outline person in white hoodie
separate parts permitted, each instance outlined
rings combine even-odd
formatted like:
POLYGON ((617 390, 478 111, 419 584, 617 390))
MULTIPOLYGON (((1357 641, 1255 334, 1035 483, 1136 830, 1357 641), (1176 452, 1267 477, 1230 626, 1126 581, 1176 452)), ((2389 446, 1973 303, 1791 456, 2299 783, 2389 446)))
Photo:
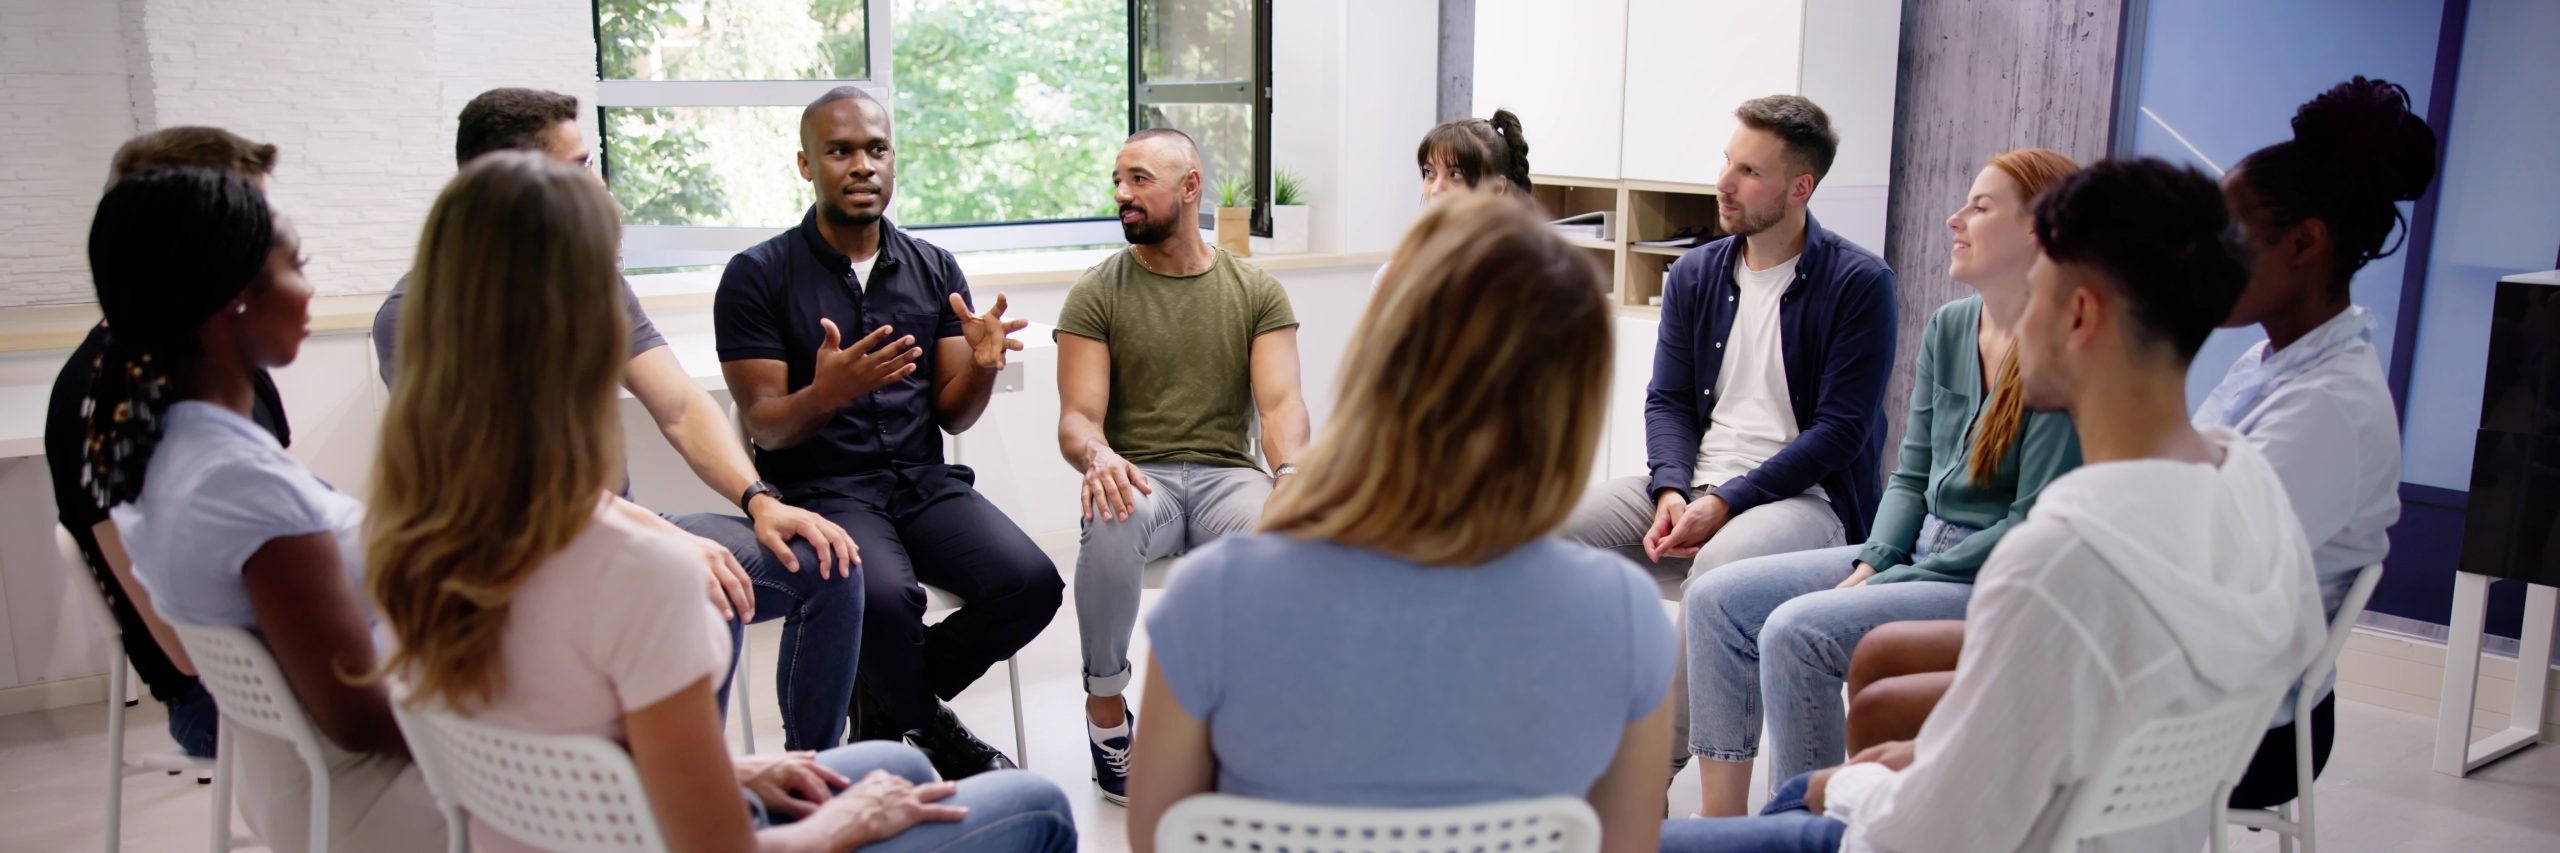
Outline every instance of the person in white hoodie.
MULTIPOLYGON (((1874 746, 1846 764, 1790 780, 1760 817, 1669 821, 1662 836, 1665 851, 2007 851, 2048 849, 2077 784, 2117 743, 2150 720, 2200 711, 2236 698, 2276 698, 2316 652, 2324 631, 2310 548, 2283 487, 2263 455, 2229 428, 2190 426, 2182 385, 2189 363, 2211 329, 2227 316, 2246 282, 2216 184, 2190 168, 2142 159, 2104 162, 2067 178, 2037 201, 2035 231, 2043 252, 2030 273, 2029 301, 2017 329, 2022 384, 2029 409, 2071 413, 2087 464, 2049 484, 2028 519, 2005 536, 1981 569, 1954 684, 1916 739, 1874 746)), ((2187 818, 2099 838, 2083 847, 2105 851, 2195 851, 2210 828, 2203 807, 2187 818)))

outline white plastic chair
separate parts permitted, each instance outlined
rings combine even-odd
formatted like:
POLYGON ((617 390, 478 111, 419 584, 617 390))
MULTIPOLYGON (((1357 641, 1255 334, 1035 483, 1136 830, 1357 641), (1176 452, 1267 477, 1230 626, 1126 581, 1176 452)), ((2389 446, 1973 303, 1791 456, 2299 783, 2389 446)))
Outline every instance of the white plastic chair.
POLYGON ((291 745, 303 760, 310 779, 308 851, 325 853, 330 842, 331 781, 321 740, 269 650, 257 637, 240 628, 193 626, 173 620, 168 621, 197 667, 199 676, 216 701, 222 720, 218 738, 213 806, 216 817, 215 850, 228 849, 229 771, 235 752, 234 727, 281 739, 291 745))
POLYGON ((1296 805, 1223 794, 1200 794, 1178 801, 1162 818, 1156 831, 1156 848, 1167 853, 1227 853, 1244 850, 1320 849, 1332 853, 1403 853, 1420 850, 1502 850, 1511 853, 1595 853, 1601 848, 1599 817, 1584 800, 1562 796, 1452 807, 1409 809, 1296 805))
POLYGON ((465 719, 439 708, 409 708, 404 700, 394 702, 395 715, 423 775, 446 817, 451 851, 467 850, 467 818, 475 818, 508 836, 546 850, 579 853, 586 851, 665 851, 667 846, 629 754, 611 741, 596 736, 531 734, 465 719))
MULTIPOLYGON (((751 754, 755 752, 753 719, 748 698, 751 640, 742 636, 731 688, 734 715, 739 718, 743 751, 751 754)), ((1018 767, 1027 768, 1029 757, 1017 658, 1008 658, 1006 664, 1011 695, 1016 743, 1014 757, 1018 767)), ((956 595, 929 585, 925 585, 928 616, 944 614, 958 609, 966 603, 956 595)))
POLYGON ((190 757, 179 751, 159 752, 131 758, 126 755, 125 728, 126 709, 137 701, 131 691, 130 663, 122 650, 121 627, 95 579, 86 569, 86 556, 69 530, 56 526, 55 537, 59 558, 72 570, 74 595, 88 605, 76 607, 91 615, 110 644, 110 668, 108 673, 107 734, 109 745, 106 800, 105 847, 111 853, 120 849, 122 783, 126 777, 154 770, 174 775, 191 770, 197 771, 200 782, 212 782, 212 761, 190 757))
POLYGON ((2311 721, 2321 687, 2326 683, 2360 615, 2364 611, 2382 573, 2381 563, 2360 569, 2330 624, 2327 644, 2301 679, 2294 705, 2293 724, 2297 801, 2262 810, 2243 810, 2230 814, 2230 824, 2280 833, 2279 848, 2284 853, 2291 853, 2298 838, 2303 853, 2316 853, 2316 828, 2313 815, 2315 777, 2311 721))
POLYGON ((2118 743, 2086 778, 2072 788, 2064 817, 2057 825, 2052 851, 2076 853, 2081 841, 2187 817, 2204 805, 2211 810, 2211 851, 2222 853, 2226 848, 2225 827, 2228 796, 2265 731, 2281 693, 2243 696, 2193 714, 2152 720, 2118 743))

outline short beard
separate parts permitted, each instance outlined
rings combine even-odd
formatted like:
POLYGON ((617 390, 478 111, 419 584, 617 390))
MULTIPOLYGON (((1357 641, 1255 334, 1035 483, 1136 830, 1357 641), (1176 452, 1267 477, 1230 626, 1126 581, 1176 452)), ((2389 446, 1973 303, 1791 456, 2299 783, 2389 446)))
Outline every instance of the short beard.
POLYGON ((1743 208, 1736 211, 1736 222, 1726 228, 1730 235, 1740 237, 1749 237, 1765 231, 1778 224, 1784 217, 1783 207, 1764 217, 1754 218, 1749 208, 1743 208))
POLYGON ((1176 233, 1179 216, 1173 219, 1158 221, 1146 216, 1136 223, 1125 222, 1121 223, 1126 241, 1133 245, 1156 245, 1169 239, 1176 233))
POLYGON ((841 226, 868 227, 883 220, 882 214, 856 214, 847 212, 835 204, 822 203, 818 205, 821 215, 831 224, 841 226))

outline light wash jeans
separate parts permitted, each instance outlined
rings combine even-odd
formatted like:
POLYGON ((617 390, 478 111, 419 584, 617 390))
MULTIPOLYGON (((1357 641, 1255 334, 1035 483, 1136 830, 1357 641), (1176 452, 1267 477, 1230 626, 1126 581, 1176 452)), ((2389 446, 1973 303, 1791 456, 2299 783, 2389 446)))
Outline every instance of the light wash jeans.
MULTIPOLYGON (((1804 494, 1758 506, 1735 516, 1691 558, 1666 557, 1658 564, 1647 564, 1641 541, 1652 523, 1656 505, 1647 476, 1614 479, 1588 491, 1560 532, 1562 538, 1621 554, 1659 578, 1676 571, 1690 583, 1722 566, 1748 559, 1843 545, 1844 527, 1826 499, 1804 494)), ((1688 743, 1692 716, 1688 664, 1676 664, 1671 687, 1674 743, 1688 743)), ((1689 754, 1675 750, 1669 769, 1675 776, 1687 762, 1689 754)), ((1709 490, 1701 487, 1694 494, 1704 496, 1709 490)))
POLYGON ((1084 521, 1073 586, 1083 655, 1086 690, 1092 696, 1117 696, 1125 690, 1134 672, 1126 656, 1134 633, 1145 566, 1157 559, 1178 556, 1224 536, 1244 531, 1258 521, 1273 486, 1272 476, 1256 468, 1187 463, 1136 463, 1153 491, 1141 494, 1129 519, 1084 521))
MULTIPOLYGON (((1686 590, 1684 605, 1691 716, 1689 748, 1694 755, 1721 761, 1748 762, 1756 756, 1765 708, 1772 749, 1769 779, 1782 780, 1845 761, 1845 713, 1841 695, 1854 647, 1867 632, 1888 621, 1962 619, 1972 587, 1965 583, 1910 581, 1833 589, 1854 571, 1858 545, 1740 560, 1698 577, 1686 590)), ((1915 561, 1953 546, 1977 531, 1930 516, 1925 519, 1912 553, 1915 561)))
MULTIPOLYGON (((956 792, 944 802, 969 808, 967 818, 956 822, 921 822, 893 837, 856 848, 867 853, 1069 853, 1077 848, 1077 832, 1068 801, 1055 784, 1025 770, 1000 770, 961 779, 956 792)), ((921 785, 939 779, 927 758, 915 748, 894 741, 865 741, 820 752, 816 761, 855 782, 875 770, 886 770, 921 785)), ((789 816, 769 813, 752 794, 745 794, 754 822, 760 827, 790 823, 789 816)))

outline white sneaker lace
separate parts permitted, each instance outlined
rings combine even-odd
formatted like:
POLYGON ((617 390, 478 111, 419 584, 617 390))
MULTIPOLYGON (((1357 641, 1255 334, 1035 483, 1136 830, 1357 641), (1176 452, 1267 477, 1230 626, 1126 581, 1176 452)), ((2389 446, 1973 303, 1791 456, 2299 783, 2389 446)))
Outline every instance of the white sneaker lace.
POLYGON ((1104 762, 1112 774, 1124 778, 1128 775, 1131 750, 1127 748, 1114 748, 1108 745, 1096 744, 1102 755, 1104 762))

